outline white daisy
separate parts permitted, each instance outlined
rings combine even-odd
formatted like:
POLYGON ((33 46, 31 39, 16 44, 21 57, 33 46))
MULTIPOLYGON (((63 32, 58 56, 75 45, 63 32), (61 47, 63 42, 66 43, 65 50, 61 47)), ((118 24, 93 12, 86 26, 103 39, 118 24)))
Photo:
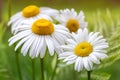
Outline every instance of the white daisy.
POLYGON ((34 5, 30 5, 26 7, 20 12, 19 12, 10 18, 10 21, 8 23, 8 27, 10 25, 13 27, 11 29, 13 30, 11 30, 13 34, 14 32, 16 27, 19 27, 20 23, 21 25, 24 20, 26 20, 35 19, 40 17, 41 15, 42 14, 47 15, 53 17, 55 17, 53 16, 59 12, 55 9, 54 9, 47 7, 40 7, 40 8, 34 5))
POLYGON ((65 39, 70 36, 68 31, 69 30, 65 28, 65 27, 61 25, 57 25, 53 24, 50 20, 45 17, 46 18, 34 19, 32 21, 32 19, 28 21, 24 21, 24 22, 19 28, 19 32, 15 35, 9 39, 9 44, 10 46, 16 42, 18 42, 18 43, 15 48, 16 51, 20 46, 22 46, 21 51, 21 53, 25 56, 28 52, 30 56, 30 57, 35 58, 33 57, 38 57, 40 55, 41 58, 43 58, 45 54, 46 49, 48 46, 48 50, 51 56, 54 55, 54 51, 58 52, 59 51, 57 47, 58 46, 60 46, 60 44, 64 44, 65 39))
POLYGON ((80 11, 77 15, 77 13, 74 9, 68 10, 70 9, 66 9, 64 10, 60 10, 60 15, 59 13, 57 18, 56 16, 56 20, 61 24, 65 26, 69 29, 70 32, 77 32, 77 31, 79 28, 84 29, 86 26, 87 28, 87 22, 84 21, 84 15, 83 11, 80 11))
POLYGON ((70 39, 67 39, 67 45, 63 45, 60 47, 64 50, 63 51, 60 55, 59 53, 59 59, 64 59, 64 63, 65 61, 68 65, 69 64, 75 63, 75 67, 74 65, 75 70, 79 72, 80 71, 84 69, 82 68, 84 68, 89 71, 93 69, 93 63, 96 64, 100 64, 100 60, 101 60, 107 57, 105 48, 109 47, 108 46, 108 43, 106 41, 103 37, 104 36, 101 36, 100 37, 99 32, 93 33, 92 31, 89 35, 88 32, 88 30, 87 29, 81 30, 83 29, 79 29, 77 34, 72 33, 72 37, 74 38, 70 39))

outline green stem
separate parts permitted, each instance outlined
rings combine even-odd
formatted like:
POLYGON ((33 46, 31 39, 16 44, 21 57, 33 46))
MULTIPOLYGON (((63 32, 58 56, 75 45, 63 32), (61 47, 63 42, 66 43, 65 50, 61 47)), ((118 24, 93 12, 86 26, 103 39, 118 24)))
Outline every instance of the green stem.
MULTIPOLYGON (((19 59, 19 55, 18 52, 15 52, 16 56, 16 61, 18 72, 19 76, 19 80, 24 80, 22 78, 20 65, 19 59)), ((10 20, 11 14, 11 4, 12 0, 8 0, 8 20, 10 20)))
POLYGON ((18 72, 19 76, 19 80, 22 80, 21 70, 19 60, 19 54, 18 53, 14 53, 16 54, 16 61, 18 72))
POLYGON ((91 71, 87 71, 88 79, 89 80, 91 80, 91 71))
POLYGON ((56 71, 58 64, 58 56, 56 56, 56 61, 55 65, 51 78, 51 80, 54 80, 54 78, 56 71))
POLYGON ((35 80, 35 59, 32 59, 32 69, 33 73, 32 71, 33 75, 32 73, 33 78, 32 76, 33 80, 35 80))
POLYGON ((8 19, 10 19, 11 15, 11 1, 13 0, 8 0, 8 19))
POLYGON ((39 80, 44 80, 44 66, 43 62, 44 64, 43 59, 44 58, 40 59, 41 65, 41 79, 39 80))

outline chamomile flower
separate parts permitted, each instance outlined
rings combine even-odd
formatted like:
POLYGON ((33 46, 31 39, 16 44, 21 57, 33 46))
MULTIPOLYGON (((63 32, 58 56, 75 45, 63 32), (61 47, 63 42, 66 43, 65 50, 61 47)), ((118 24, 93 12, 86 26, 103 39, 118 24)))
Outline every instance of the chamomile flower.
POLYGON ((92 31, 89 35, 88 32, 88 30, 87 29, 81 30, 83 29, 79 29, 77 34, 72 33, 72 37, 74 38, 68 39, 67 38, 67 43, 66 45, 62 45, 61 47, 63 50, 64 51, 60 54, 59 55, 59 59, 64 59, 64 63, 65 61, 68 65, 69 64, 75 63, 74 69, 79 72, 80 71, 84 69, 84 68, 89 71, 93 69, 93 64, 100 64, 100 60, 101 60, 107 57, 105 48, 109 47, 108 46, 108 43, 106 41, 103 37, 104 36, 100 36, 99 33, 100 32, 93 33, 92 31))
POLYGON ((48 50, 51 56, 54 55, 54 51, 59 52, 58 48, 56 47, 59 46, 61 45, 59 44, 64 44, 65 39, 69 36, 70 36, 68 31, 69 30, 65 28, 65 27, 61 25, 57 25, 53 24, 50 20, 45 17, 45 18, 36 19, 32 19, 28 21, 24 21, 24 22, 19 28, 19 32, 9 39, 9 44, 10 46, 17 42, 18 42, 15 48, 16 51, 20 46, 22 46, 21 51, 21 53, 25 56, 28 52, 31 58, 39 57, 38 56, 40 55, 41 58, 43 58, 45 54, 46 48, 48 48, 48 50))
POLYGON ((9 22, 8 25, 8 26, 10 25, 13 27, 11 29, 13 30, 11 30, 13 34, 17 26, 18 28, 20 24, 22 24, 23 21, 24 23, 24 20, 27 20, 39 18, 41 15, 42 14, 47 15, 52 17, 59 12, 55 9, 54 9, 47 7, 41 7, 39 8, 38 6, 34 5, 30 5, 26 7, 22 10, 22 11, 17 13, 13 16, 11 17, 9 22))
POLYGON ((65 26, 69 29, 70 32, 77 32, 77 31, 79 28, 84 29, 86 26, 87 28, 87 22, 84 21, 84 15, 83 11, 80 11, 77 15, 77 12, 73 9, 69 10, 71 9, 66 9, 64 10, 60 10, 60 14, 59 14, 57 18, 56 16, 56 20, 61 24, 65 26))

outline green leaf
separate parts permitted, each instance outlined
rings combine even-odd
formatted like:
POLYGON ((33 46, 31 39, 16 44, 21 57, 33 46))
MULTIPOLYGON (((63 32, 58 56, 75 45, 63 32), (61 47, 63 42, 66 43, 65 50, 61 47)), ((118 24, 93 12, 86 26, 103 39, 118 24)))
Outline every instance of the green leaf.
POLYGON ((110 66, 120 59, 120 51, 119 49, 118 53, 116 53, 109 55, 110 56, 106 59, 104 59, 99 67, 99 70, 101 68, 105 68, 110 66))
POLYGON ((92 80, 109 80, 111 76, 110 74, 106 73, 97 72, 93 72, 92 75, 92 80))

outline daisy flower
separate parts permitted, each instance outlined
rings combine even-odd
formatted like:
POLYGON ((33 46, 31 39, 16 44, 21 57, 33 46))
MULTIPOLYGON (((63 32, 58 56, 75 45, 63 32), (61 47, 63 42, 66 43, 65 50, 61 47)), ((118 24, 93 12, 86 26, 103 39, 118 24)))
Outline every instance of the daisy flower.
POLYGON ((52 17, 59 12, 55 9, 54 9, 47 7, 41 7, 39 8, 38 6, 34 5, 30 5, 26 7, 22 10, 22 11, 17 13, 13 16, 11 17, 9 23, 8 21, 8 26, 11 25, 12 25, 12 30, 11 30, 13 34, 14 32, 16 27, 20 27, 19 26, 21 23, 22 22, 25 20, 27 20, 39 18, 40 15, 42 14, 47 15, 52 17))
POLYGON ((56 20, 61 24, 65 26, 69 29, 70 32, 77 32, 77 31, 79 28, 84 29, 86 26, 87 28, 87 22, 84 21, 84 15, 83 11, 80 11, 77 15, 77 13, 74 9, 68 10, 70 9, 66 9, 64 10, 60 10, 60 14, 59 14, 57 18, 56 16, 56 20))
POLYGON ((39 57, 38 56, 40 55, 41 58, 43 58, 45 54, 47 47, 48 49, 48 50, 51 56, 54 55, 54 51, 59 52, 58 48, 56 47, 59 46, 61 45, 59 44, 64 44, 65 38, 66 40, 69 35, 70 37, 68 30, 68 29, 61 25, 56 25, 51 22, 47 17, 43 17, 45 18, 36 19, 32 19, 28 21, 30 22, 26 21, 24 21, 24 22, 19 28, 19 32, 8 40, 9 42, 10 47, 12 45, 16 42, 18 42, 18 43, 15 48, 15 52, 20 46, 22 46, 21 51, 21 53, 25 56, 28 52, 31 58, 39 57))
POLYGON ((77 34, 72 33, 72 37, 74 38, 68 39, 67 38, 67 43, 66 45, 62 45, 61 47, 63 50, 64 51, 60 54, 59 55, 59 59, 64 59, 64 63, 65 61, 68 65, 69 64, 75 63, 74 69, 79 72, 80 71, 84 69, 84 68, 89 71, 93 69, 93 64, 100 64, 100 60, 101 60, 107 57, 105 48, 109 47, 108 46, 108 43, 106 41, 103 37, 104 36, 100 36, 99 33, 100 32, 93 33, 92 31, 89 35, 88 32, 89 31, 85 28, 84 30, 80 29, 79 29, 77 34))

